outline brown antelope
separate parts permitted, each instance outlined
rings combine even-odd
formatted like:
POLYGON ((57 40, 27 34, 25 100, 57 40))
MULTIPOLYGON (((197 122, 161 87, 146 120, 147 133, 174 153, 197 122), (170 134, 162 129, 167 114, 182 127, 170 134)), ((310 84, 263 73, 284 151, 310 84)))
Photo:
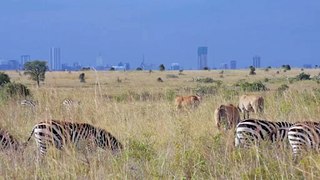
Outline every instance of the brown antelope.
POLYGON ((175 99, 175 104, 177 109, 181 109, 183 107, 188 107, 195 108, 200 104, 201 100, 202 99, 200 95, 196 94, 197 95, 183 96, 177 96, 175 99))
POLYGON ((262 96, 252 95, 242 95, 239 99, 239 107, 240 111, 244 113, 244 119, 249 118, 249 113, 250 111, 256 113, 262 113, 264 109, 264 100, 262 96), (247 117, 246 115, 247 113, 247 117))
POLYGON ((226 130, 232 129, 236 127, 236 126, 240 121, 240 114, 237 107, 232 104, 228 104, 230 105, 222 105, 217 108, 214 113, 214 117, 216 122, 216 124, 219 130, 221 130, 221 125, 226 130))

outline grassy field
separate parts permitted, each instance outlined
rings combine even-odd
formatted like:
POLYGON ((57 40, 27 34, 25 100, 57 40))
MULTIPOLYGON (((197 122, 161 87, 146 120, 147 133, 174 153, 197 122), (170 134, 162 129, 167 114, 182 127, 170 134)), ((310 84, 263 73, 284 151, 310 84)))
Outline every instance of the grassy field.
MULTIPOLYGON (((21 73, 13 71, 7 72, 12 81, 23 83, 31 90, 32 98, 39 102, 35 110, 19 106, 20 99, 13 99, 1 102, 0 109, 0 125, 18 138, 21 142, 25 142, 29 136, 34 125, 38 122, 48 119, 67 120, 79 122, 87 122, 107 130, 117 137, 125 146, 124 150, 120 156, 114 157, 110 152, 98 149, 89 154, 79 151, 73 151, 71 147, 62 152, 52 148, 41 164, 36 163, 37 151, 35 141, 31 141, 22 155, 9 152, 0 152, 0 173, 1 179, 150 179, 301 179, 318 179, 320 175, 320 156, 316 153, 305 154, 299 163, 293 164, 291 149, 277 144, 264 143, 259 147, 254 147, 247 149, 234 149, 234 132, 219 132, 213 119, 213 111, 221 104, 231 103, 237 104, 239 96, 243 94, 261 94, 265 99, 265 113, 259 116, 253 114, 252 117, 277 121, 283 120, 293 122, 309 120, 318 121, 320 112, 320 84, 315 80, 293 81, 290 80, 302 72, 299 68, 284 72, 280 69, 271 69, 267 71, 258 68, 256 75, 248 76, 249 70, 225 70, 222 74, 220 70, 202 71, 185 71, 181 73, 177 71, 151 72, 145 71, 121 72, 113 71, 103 72, 85 71, 86 77, 86 83, 80 83, 78 77, 81 72, 47 72, 45 81, 38 89, 35 83, 21 73), (176 95, 190 95, 199 92, 204 95, 203 101, 197 109, 176 111, 173 101, 176 95), (243 81, 250 82, 260 81, 270 90, 255 92, 244 92, 236 84, 243 81), (80 106, 68 112, 62 107, 61 103, 64 98, 70 98, 82 101, 80 106), (215 82, 205 83, 200 80, 211 77, 215 82), (278 90, 284 84, 289 87, 285 90, 278 90), (162 78, 164 82, 157 82, 158 77, 162 78)), ((304 72, 313 76, 319 75, 320 69, 305 69, 304 72)))

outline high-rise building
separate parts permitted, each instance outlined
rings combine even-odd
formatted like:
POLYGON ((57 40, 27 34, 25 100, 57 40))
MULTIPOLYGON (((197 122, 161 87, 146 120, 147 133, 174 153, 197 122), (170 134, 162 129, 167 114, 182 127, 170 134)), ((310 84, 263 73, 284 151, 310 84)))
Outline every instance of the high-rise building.
POLYGON ((230 69, 236 69, 237 67, 236 68, 237 61, 233 60, 231 61, 230 62, 230 69))
POLYGON ((261 61, 261 57, 259 56, 254 56, 253 59, 253 67, 258 68, 262 67, 260 65, 261 61))
POLYGON ((171 70, 180 70, 180 66, 179 63, 172 63, 171 66, 171 70))
POLYGON ((30 55, 21 55, 20 62, 21 70, 23 68, 25 63, 30 61, 31 60, 30 55))
POLYGON ((208 67, 207 62, 207 58, 208 48, 206 47, 198 47, 198 69, 202 70, 206 67, 208 67))
POLYGON ((50 50, 50 60, 49 69, 54 71, 61 70, 61 55, 60 48, 52 47, 50 50))

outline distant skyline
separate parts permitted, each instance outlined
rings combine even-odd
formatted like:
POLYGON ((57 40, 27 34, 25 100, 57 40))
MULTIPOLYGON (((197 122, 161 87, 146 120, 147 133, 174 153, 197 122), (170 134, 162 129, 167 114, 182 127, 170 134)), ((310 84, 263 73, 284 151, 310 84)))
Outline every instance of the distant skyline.
POLYGON ((207 61, 210 68, 235 60, 238 68, 252 66, 252 58, 257 55, 261 57, 261 67, 272 66, 280 66, 284 64, 301 67, 305 64, 320 65, 320 48, 320 1, 316 0, 301 1, 297 0, 237 0, 134 0, 93 0, 0 0, 0 59, 13 59, 20 60, 21 55, 30 55, 32 59, 37 59, 50 61, 50 48, 58 46, 61 50, 61 64, 79 62, 84 65, 95 66, 98 55, 102 60, 104 64, 115 65, 121 62, 129 62, 132 70, 139 66, 144 56, 145 63, 157 65, 164 64, 168 67, 174 62, 187 69, 197 69, 197 48, 203 46, 208 47, 207 61))

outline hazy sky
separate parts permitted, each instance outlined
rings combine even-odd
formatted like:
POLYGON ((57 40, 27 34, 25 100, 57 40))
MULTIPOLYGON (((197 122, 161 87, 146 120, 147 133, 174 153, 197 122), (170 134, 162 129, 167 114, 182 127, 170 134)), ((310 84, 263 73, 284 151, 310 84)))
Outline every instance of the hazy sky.
POLYGON ((158 65, 162 63, 168 66, 173 62, 178 62, 186 69, 197 67, 197 46, 208 46, 208 61, 209 67, 218 67, 223 63, 228 63, 232 60, 237 60, 239 68, 252 65, 252 56, 257 55, 261 56, 262 66, 289 64, 293 66, 300 66, 304 64, 320 64, 320 0, 314 0, 166 0, 0 0, 0 59, 20 59, 21 54, 30 54, 32 59, 49 60, 49 47, 61 47, 62 63, 71 63, 77 61, 85 65, 95 65, 96 59, 100 52, 105 64, 116 64, 121 61, 130 63, 132 68, 136 68, 140 63, 144 54, 146 63, 158 65))

